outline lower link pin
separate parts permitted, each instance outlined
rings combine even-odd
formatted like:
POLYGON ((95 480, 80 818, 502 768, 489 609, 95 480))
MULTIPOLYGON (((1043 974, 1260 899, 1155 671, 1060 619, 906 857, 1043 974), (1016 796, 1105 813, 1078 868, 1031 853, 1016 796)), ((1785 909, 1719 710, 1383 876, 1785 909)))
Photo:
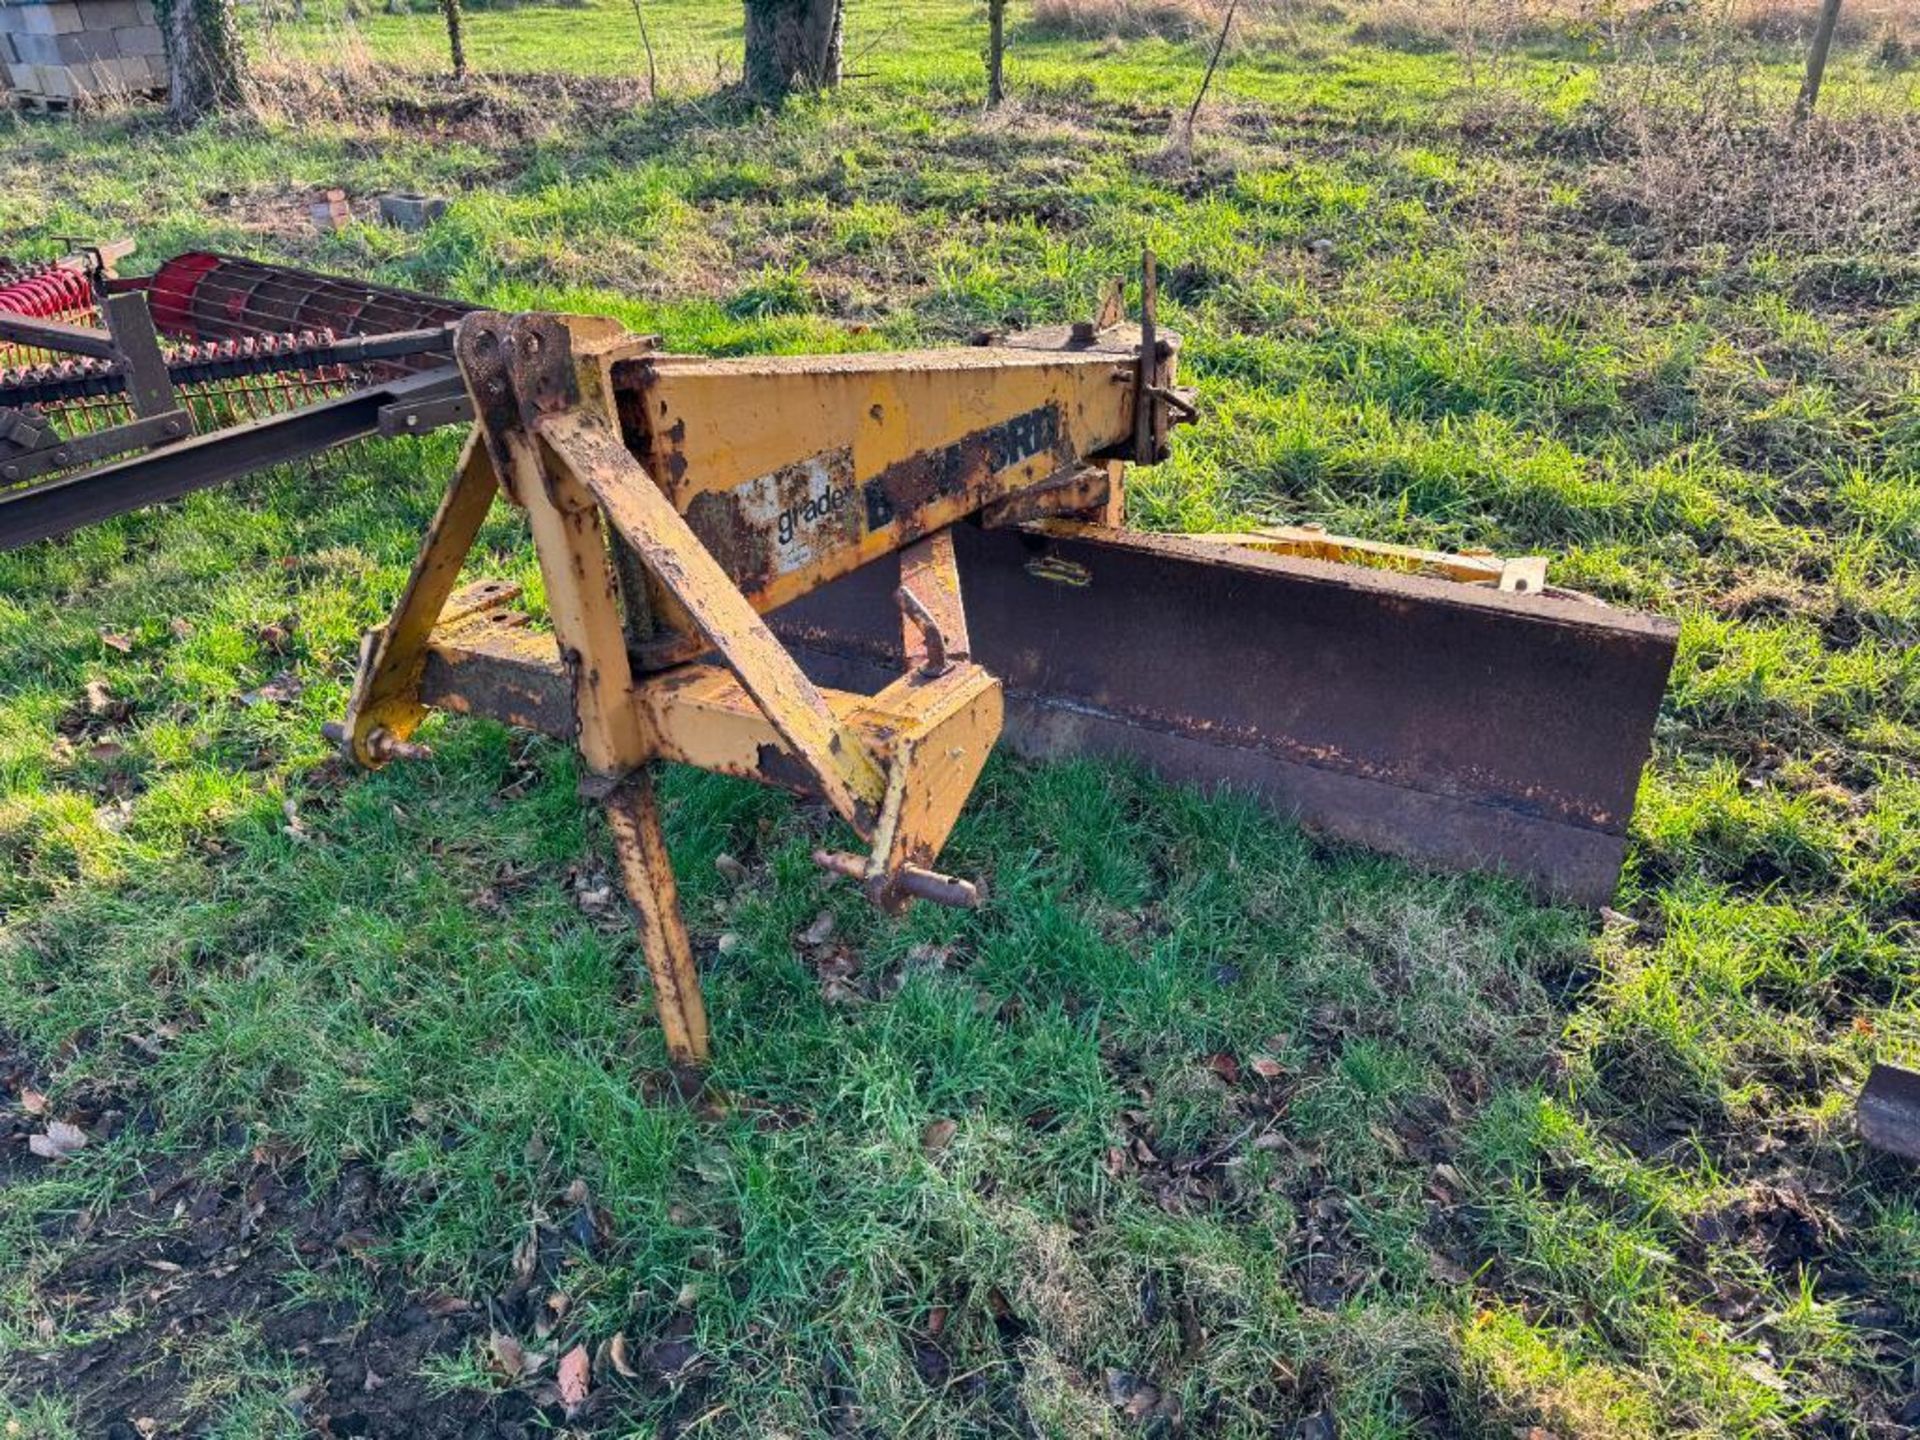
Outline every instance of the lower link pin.
MULTIPOLYGON (((375 760, 381 763, 397 760, 416 760, 430 758, 433 751, 424 745, 399 740, 383 727, 375 727, 366 737, 365 746, 367 753, 375 760)), ((342 722, 327 722, 322 727, 322 736, 335 745, 350 759, 356 758, 349 733, 342 722)))
POLYGON ((875 898, 912 898, 956 908, 978 908, 981 903, 981 890, 975 883, 911 865, 901 867, 896 876, 868 876, 866 857, 848 853, 818 849, 813 854, 814 862, 824 869, 862 882, 870 887, 879 887, 881 894, 875 898))

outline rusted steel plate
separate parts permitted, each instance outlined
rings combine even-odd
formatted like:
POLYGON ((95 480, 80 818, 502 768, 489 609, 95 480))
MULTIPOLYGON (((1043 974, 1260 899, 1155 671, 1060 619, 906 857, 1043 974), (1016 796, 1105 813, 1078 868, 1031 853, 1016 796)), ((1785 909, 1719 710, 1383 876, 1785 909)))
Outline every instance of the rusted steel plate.
POLYGON ((477 623, 435 632, 425 651, 419 698, 428 707, 465 715, 481 715, 559 738, 571 739, 576 729, 572 682, 551 633, 504 626, 490 629, 477 623))
MULTIPOLYGON (((1439 580, 1078 525, 1054 524, 1046 532, 955 528, 973 655, 1007 685, 1006 741, 1026 756, 1134 755, 1170 779, 1246 787, 1315 830, 1439 867, 1505 870, 1552 896, 1595 905, 1612 895, 1624 853, 1626 829, 1677 640, 1672 622, 1574 600, 1512 594, 1439 580)), ((899 673, 901 646, 894 565, 880 562, 845 577, 774 613, 772 625, 821 684, 870 689, 899 673)))

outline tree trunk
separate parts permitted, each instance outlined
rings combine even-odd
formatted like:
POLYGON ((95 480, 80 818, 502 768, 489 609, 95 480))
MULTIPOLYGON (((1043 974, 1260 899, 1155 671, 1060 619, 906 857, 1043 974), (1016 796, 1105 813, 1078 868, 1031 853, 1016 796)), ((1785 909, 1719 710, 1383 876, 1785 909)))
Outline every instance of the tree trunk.
POLYGON ((463 80, 467 74, 467 63, 464 45, 464 25, 461 0, 440 0, 448 34, 453 75, 456 80, 463 80))
POLYGON ((777 104, 794 90, 832 87, 840 83, 842 67, 842 0, 745 0, 745 81, 748 92, 763 103, 777 104))
POLYGON ((175 118, 190 122, 215 111, 245 104, 249 98, 248 61, 233 0, 171 0, 165 7, 164 39, 168 58, 170 109, 175 118))
POLYGON ((1005 0, 988 0, 989 30, 987 103, 990 108, 999 106, 1004 98, 1003 66, 1004 58, 1004 22, 1005 0))
POLYGON ((1812 114, 1817 104, 1843 0, 1824 0, 1809 53, 1805 76, 1796 106, 1796 118, 1803 120, 1812 114))

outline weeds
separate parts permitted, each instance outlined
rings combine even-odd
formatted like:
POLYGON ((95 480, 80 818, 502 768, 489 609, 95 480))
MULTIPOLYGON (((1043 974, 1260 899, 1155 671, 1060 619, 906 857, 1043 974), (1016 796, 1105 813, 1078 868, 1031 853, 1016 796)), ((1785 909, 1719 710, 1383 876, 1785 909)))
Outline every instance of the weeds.
POLYGON ((1031 7, 1029 24, 1037 34, 1091 39, 1135 39, 1150 36, 1179 40, 1194 39, 1217 27, 1219 19, 1205 0, 1036 0, 1031 7))

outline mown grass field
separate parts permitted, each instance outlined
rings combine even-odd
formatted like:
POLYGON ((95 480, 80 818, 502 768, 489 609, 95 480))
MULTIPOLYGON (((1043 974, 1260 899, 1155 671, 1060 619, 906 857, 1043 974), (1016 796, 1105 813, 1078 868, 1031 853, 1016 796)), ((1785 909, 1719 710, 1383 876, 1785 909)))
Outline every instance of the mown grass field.
MULTIPOLYGON (((1206 417, 1134 491, 1136 522, 1171 529, 1304 519, 1376 538, 1551 554, 1553 581, 1679 618, 1684 634, 1619 900, 1603 917, 1538 907, 1500 880, 1435 876, 1313 840, 1236 798, 1172 790, 1122 768, 995 763, 946 859, 992 884, 984 911, 877 918, 809 863, 818 818, 769 792, 685 772, 667 776, 668 825, 717 1027, 712 1094, 691 1104, 670 1095, 637 954, 568 751, 479 722, 432 722, 433 760, 365 777, 332 761, 318 727, 341 712, 361 630, 385 617, 455 454, 445 436, 231 487, 0 559, 0 1413, 9 1434, 778 1435, 1899 1436, 1920 1424, 1920 1176, 1854 1139, 1849 1105, 1870 1061, 1920 1059, 1920 83, 1895 42, 1850 41, 1837 58, 1822 122, 1792 139, 1793 47, 1703 30, 1639 40, 1551 28, 1492 47, 1296 6, 1258 15, 1217 80, 1190 157, 1166 143, 1206 64, 1206 39, 1070 37, 1014 22, 1008 108, 982 114, 977 13, 947 0, 851 11, 846 89, 766 116, 729 101, 738 17, 722 0, 647 0, 665 93, 649 102, 628 4, 471 13, 472 83, 442 80, 436 16, 311 17, 273 30, 263 117, 179 133, 146 113, 1 121, 0 250, 52 253, 57 235, 134 235, 146 262, 204 243, 498 304, 604 311, 689 351, 806 350, 954 341, 985 325, 1074 318, 1151 243, 1206 417), (323 186, 451 195, 430 231, 312 230, 305 201, 323 186), (569 1422, 540 1389, 576 1342, 595 1357, 593 1399, 569 1422), (59 1164, 29 1156, 25 1138, 64 1116, 93 1139, 59 1164), (536 1356, 513 1381, 497 1333, 536 1356)), ((497 509, 474 566, 539 587, 523 530, 497 509)))

